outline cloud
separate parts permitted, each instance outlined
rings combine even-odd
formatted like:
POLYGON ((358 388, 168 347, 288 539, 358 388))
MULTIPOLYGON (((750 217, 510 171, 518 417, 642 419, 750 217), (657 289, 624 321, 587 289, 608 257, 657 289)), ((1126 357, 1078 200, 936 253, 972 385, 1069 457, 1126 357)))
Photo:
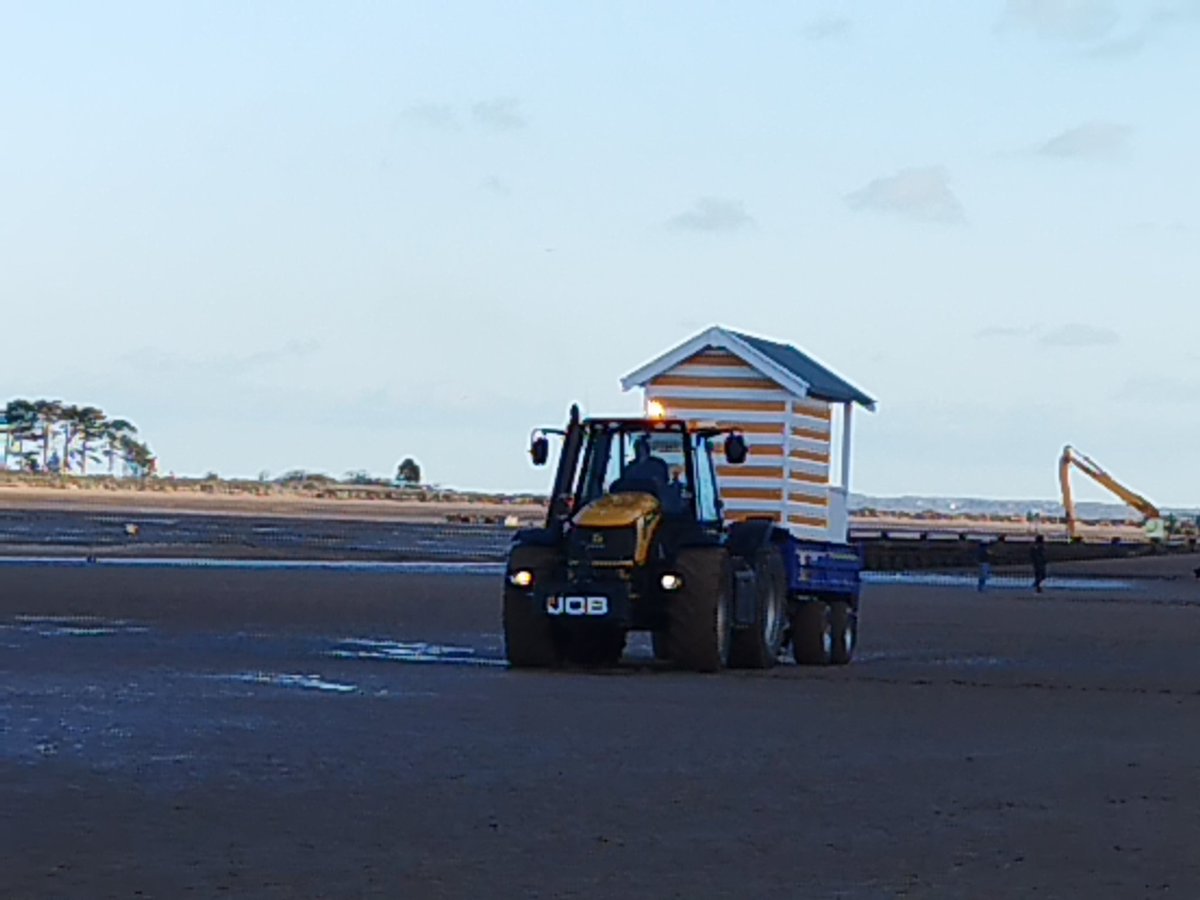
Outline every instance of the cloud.
POLYGON ((1037 155, 1062 158, 1110 158, 1119 155, 1128 149, 1129 138, 1134 130, 1129 126, 1108 122, 1092 121, 1067 130, 1050 139, 1036 149, 1037 155))
POLYGON ((315 340, 290 340, 281 347, 261 350, 246 354, 231 354, 199 358, 182 356, 151 348, 142 349, 125 354, 119 360, 136 371, 159 376, 182 374, 214 374, 222 376, 239 375, 287 361, 306 358, 319 351, 321 345, 315 340))
POLYGON ((1104 327, 1081 323, 1071 323, 1062 326, 1044 335, 1039 339, 1039 343, 1045 346, 1068 347, 1082 347, 1111 346, 1120 342, 1120 336, 1114 331, 1104 327))
POLYGON ((497 175, 488 175, 480 184, 480 189, 497 196, 509 196, 511 193, 511 187, 497 175))
POLYGON ((979 340, 1002 339, 1032 337, 1036 331, 1035 326, 987 326, 975 332, 972 337, 979 340))
POLYGON ((1128 57, 1139 53, 1148 45, 1161 39, 1173 29, 1183 26, 1200 24, 1200 4, 1194 0, 1179 0, 1179 2, 1162 4, 1151 10, 1138 27, 1130 33, 1104 42, 1089 50, 1087 55, 1099 59, 1112 59, 1128 57))
POLYGON ((447 104, 422 103, 407 107, 403 112, 403 117, 413 122, 432 128, 440 130, 455 130, 460 126, 454 108, 447 104))
POLYGON ((1120 18, 1111 0, 1008 0, 998 24, 998 29, 1027 31, 1044 38, 1084 42, 1102 39, 1116 27, 1120 18))
POLYGON ((743 201, 706 197, 698 200, 692 208, 670 218, 667 222, 668 227, 678 230, 715 233, 735 231, 755 224, 753 218, 746 213, 743 201))
POLYGON ((801 32, 808 40, 817 41, 844 38, 849 34, 852 26, 851 20, 847 17, 830 14, 825 14, 809 22, 802 27, 801 32))
POLYGON ((520 109, 520 101, 515 98, 505 97, 475 103, 471 109, 471 115, 476 124, 491 131, 502 132, 524 129, 528 124, 520 109))
POLYGON ((860 189, 845 196, 846 203, 854 210, 889 212, 919 221, 949 223, 961 223, 965 221, 964 209, 950 187, 948 173, 942 166, 917 168, 904 168, 892 176, 876 178, 860 189))
POLYGON ((1126 380, 1114 395, 1117 400, 1130 403, 1183 404, 1193 407, 1200 398, 1200 380, 1193 378, 1162 375, 1137 377, 1126 380))

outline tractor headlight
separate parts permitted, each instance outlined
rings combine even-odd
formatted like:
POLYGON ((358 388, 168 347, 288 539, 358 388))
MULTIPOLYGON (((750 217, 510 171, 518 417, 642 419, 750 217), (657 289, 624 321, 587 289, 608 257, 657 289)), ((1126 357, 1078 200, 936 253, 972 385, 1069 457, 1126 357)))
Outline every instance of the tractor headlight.
POLYGON ((666 573, 661 576, 660 581, 661 588, 665 591, 674 591, 679 589, 683 584, 683 580, 679 575, 672 573, 666 573))
POLYGON ((534 578, 532 571, 524 569, 516 571, 509 575, 509 582, 515 586, 522 588, 528 588, 533 584, 534 578))

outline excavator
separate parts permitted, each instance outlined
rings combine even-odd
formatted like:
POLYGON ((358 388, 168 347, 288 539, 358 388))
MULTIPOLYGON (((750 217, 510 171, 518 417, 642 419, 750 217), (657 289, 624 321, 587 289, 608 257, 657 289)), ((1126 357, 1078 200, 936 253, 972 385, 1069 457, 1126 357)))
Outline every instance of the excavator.
POLYGON ((1153 541, 1162 541, 1166 536, 1166 529, 1161 512, 1155 505, 1144 497, 1121 484, 1091 458, 1068 445, 1063 448, 1059 463, 1059 476, 1069 541, 1078 541, 1082 539, 1078 533, 1078 523, 1070 479, 1070 470, 1073 466, 1119 498, 1143 517, 1142 525, 1147 536, 1153 541))

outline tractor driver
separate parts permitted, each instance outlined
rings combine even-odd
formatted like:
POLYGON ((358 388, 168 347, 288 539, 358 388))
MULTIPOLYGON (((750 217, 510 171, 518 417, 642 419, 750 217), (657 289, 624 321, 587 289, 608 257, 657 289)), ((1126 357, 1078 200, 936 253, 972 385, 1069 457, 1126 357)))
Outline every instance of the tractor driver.
POLYGON ((623 474, 623 478, 649 481, 653 482, 661 495, 662 490, 667 486, 669 479, 669 469, 665 461, 656 456, 652 455, 648 435, 642 434, 637 437, 634 442, 634 459, 626 468, 623 474))

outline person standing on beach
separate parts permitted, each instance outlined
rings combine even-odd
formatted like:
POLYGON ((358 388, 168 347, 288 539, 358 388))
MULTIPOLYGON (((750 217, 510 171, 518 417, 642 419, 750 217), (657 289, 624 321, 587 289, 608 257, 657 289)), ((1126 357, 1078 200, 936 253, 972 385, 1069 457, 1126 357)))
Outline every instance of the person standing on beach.
POLYGON ((1044 539, 1044 535, 1037 535, 1030 552, 1034 576, 1034 588, 1037 593, 1042 593, 1042 585, 1046 578, 1047 568, 1044 539))
POLYGON ((982 593, 985 589, 991 573, 990 560, 990 553, 987 539, 982 539, 978 542, 977 555, 977 560, 979 568, 978 579, 978 591, 982 593))

